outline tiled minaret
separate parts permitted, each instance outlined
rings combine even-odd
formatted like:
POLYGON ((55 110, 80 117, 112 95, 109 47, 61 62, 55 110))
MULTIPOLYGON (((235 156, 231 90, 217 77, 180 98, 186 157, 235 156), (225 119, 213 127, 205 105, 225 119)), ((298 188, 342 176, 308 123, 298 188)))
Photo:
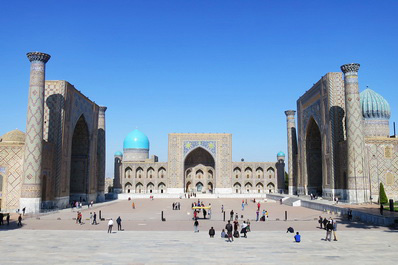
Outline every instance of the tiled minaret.
POLYGON ((101 201, 105 201, 105 162, 106 158, 105 154, 106 150, 105 119, 105 112, 108 108, 104 106, 100 106, 99 108, 98 121, 98 138, 97 151, 98 175, 97 173, 98 181, 98 199, 101 201))
POLYGON ((123 156, 122 153, 118 152, 114 154, 114 181, 113 183, 114 193, 121 193, 122 191, 121 178, 121 169, 123 156))
POLYGON ((288 172, 289 176, 288 181, 288 194, 293 196, 294 192, 294 185, 293 181, 294 175, 293 177, 294 172, 293 167, 294 166, 293 159, 293 132, 295 128, 295 115, 296 111, 292 110, 286 110, 285 113, 287 120, 287 137, 288 157, 288 172))
POLYGON ((45 75, 45 64, 47 63, 51 56, 47 54, 39 52, 30 52, 26 54, 31 63, 28 105, 27 116, 23 171, 23 180, 20 204, 21 209, 25 208, 27 212, 36 213, 40 211, 41 199, 41 184, 42 162, 43 123, 44 111, 44 97, 45 75))
POLYGON ((348 64, 340 66, 344 74, 345 98, 347 149, 347 200, 352 203, 359 203, 367 201, 370 194, 367 187, 367 183, 364 172, 364 144, 363 121, 360 103, 360 98, 358 82, 358 72, 360 65, 356 63, 348 64))

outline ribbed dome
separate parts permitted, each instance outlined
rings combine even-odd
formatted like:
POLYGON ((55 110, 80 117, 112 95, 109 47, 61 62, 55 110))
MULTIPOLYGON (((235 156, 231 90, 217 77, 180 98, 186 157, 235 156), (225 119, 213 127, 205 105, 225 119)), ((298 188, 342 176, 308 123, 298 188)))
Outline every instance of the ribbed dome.
POLYGON ((391 115, 390 106, 388 102, 380 95, 374 91, 368 88, 366 89, 360 93, 360 102, 362 110, 362 114, 365 119, 389 119, 391 115))
POLYGON ((0 136, 1 142, 8 143, 24 143, 25 141, 25 133, 17 129, 14 130, 9 132, 5 134, 1 137, 0 136))
POLYGON ((116 151, 118 152, 115 152, 114 156, 123 156, 123 153, 120 151, 116 151))
POLYGON ((147 136, 143 133, 137 129, 135 129, 135 130, 129 133, 124 140, 123 148, 126 149, 149 149, 149 141, 147 136))
POLYGON ((281 151, 276 155, 279 157, 285 157, 285 153, 281 151))

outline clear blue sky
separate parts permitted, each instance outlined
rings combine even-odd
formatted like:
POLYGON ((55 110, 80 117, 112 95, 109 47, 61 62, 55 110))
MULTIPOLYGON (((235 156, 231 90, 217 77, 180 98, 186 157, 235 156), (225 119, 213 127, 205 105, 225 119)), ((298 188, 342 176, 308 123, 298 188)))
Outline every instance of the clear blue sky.
POLYGON ((26 114, 29 78, 29 63, 25 54, 30 51, 41 51, 53 55, 47 66, 46 80, 67 80, 98 104, 107 106, 107 177, 113 177, 113 152, 122 149, 123 139, 133 129, 138 128, 150 137, 151 153, 158 155, 161 161, 167 161, 167 148, 168 132, 206 133, 233 133, 233 159, 251 161, 275 161, 277 151, 286 151, 286 124, 284 110, 296 108, 296 100, 326 73, 340 71, 340 65, 354 61, 362 64, 359 74, 361 91, 368 85, 387 99, 391 105, 392 115, 391 121, 395 121, 398 113, 397 86, 398 1, 205 1, 149 1, 36 1, 3 1, 0 10, 0 85, 1 93, 0 116, 0 135, 16 128, 25 131, 26 114))

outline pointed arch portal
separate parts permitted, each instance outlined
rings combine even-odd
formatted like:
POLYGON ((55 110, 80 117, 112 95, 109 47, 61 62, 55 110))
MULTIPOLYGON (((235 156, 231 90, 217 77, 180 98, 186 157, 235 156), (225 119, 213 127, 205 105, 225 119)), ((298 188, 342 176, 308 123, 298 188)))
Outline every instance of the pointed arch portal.
MULTIPOLYGON (((192 171, 193 168, 200 165, 208 169, 204 173, 202 169, 203 175, 209 176, 209 172, 211 172, 211 175, 214 179, 215 174, 215 161, 212 155, 208 151, 201 147, 197 147, 197 148, 190 152, 186 157, 184 161, 184 182, 185 192, 190 192, 192 188, 191 186, 192 180, 195 176, 191 176, 191 180, 188 180, 188 173, 192 171)), ((194 186, 198 192, 203 192, 203 184, 200 186, 194 186)), ((213 190, 216 187, 212 186, 213 190)), ((213 184, 215 183, 215 179, 213 182, 213 184)))

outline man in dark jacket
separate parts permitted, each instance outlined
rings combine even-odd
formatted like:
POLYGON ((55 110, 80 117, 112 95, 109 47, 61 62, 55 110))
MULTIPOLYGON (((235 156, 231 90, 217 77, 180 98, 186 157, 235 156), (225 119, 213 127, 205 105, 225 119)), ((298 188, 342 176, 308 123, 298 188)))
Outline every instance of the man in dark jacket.
POLYGON ((122 226, 121 225, 122 219, 119 217, 121 216, 119 216, 116 221, 118 226, 118 231, 121 231, 122 230, 122 226))
POLYGON ((209 231, 209 234, 210 238, 214 238, 215 232, 214 228, 212 226, 209 231))
POLYGON ((232 242, 233 242, 233 238, 232 233, 233 227, 231 223, 230 224, 230 220, 228 220, 228 222, 225 228, 227 230, 228 242, 232 242), (232 238, 232 241, 231 240, 232 238))

